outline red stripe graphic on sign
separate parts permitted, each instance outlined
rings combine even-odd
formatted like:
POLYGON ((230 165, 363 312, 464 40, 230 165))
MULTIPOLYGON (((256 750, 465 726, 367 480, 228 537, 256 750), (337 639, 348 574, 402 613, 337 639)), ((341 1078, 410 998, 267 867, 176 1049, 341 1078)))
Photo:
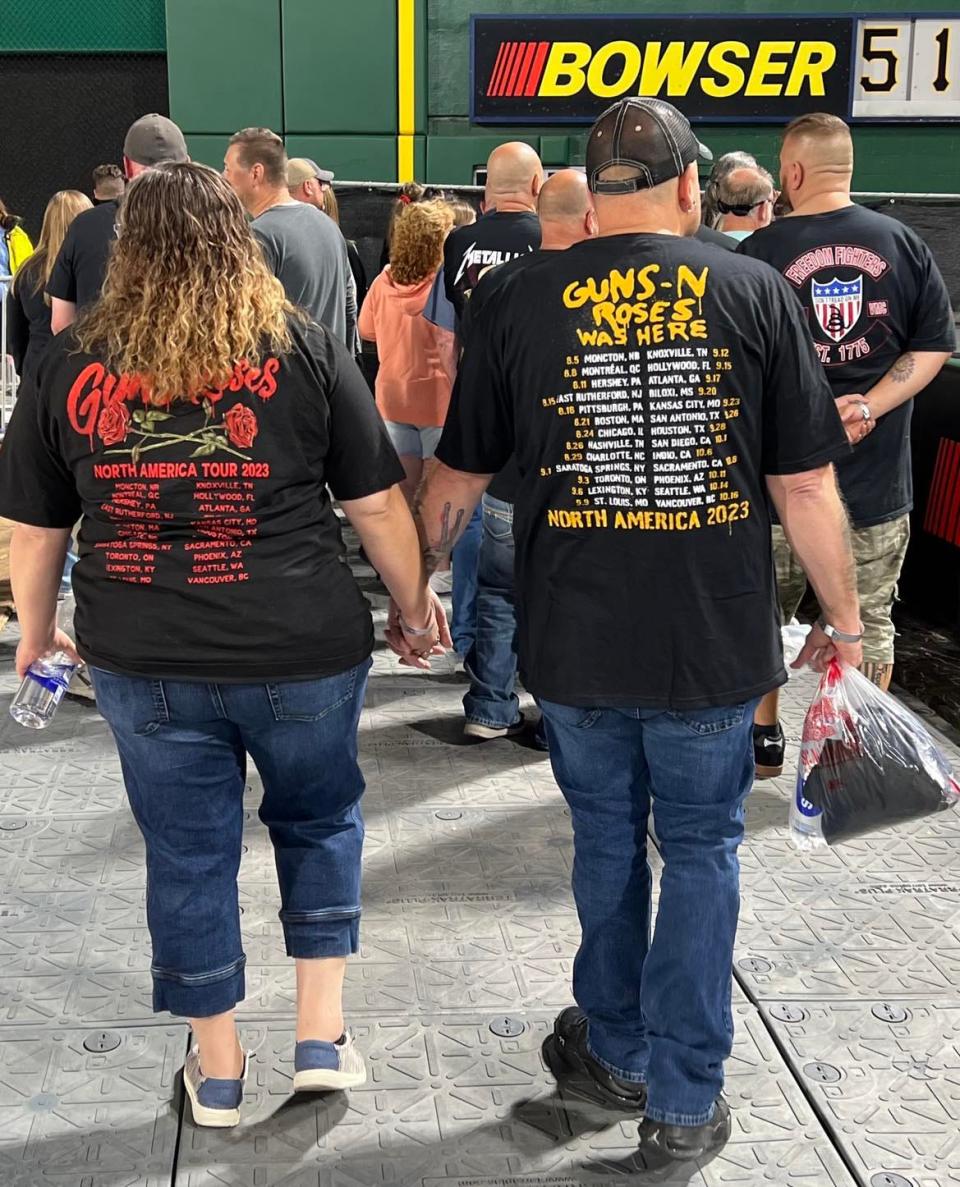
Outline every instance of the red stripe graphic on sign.
POLYGON ((948 445, 947 440, 941 439, 938 449, 936 461, 928 493, 928 498, 924 521, 924 531, 930 534, 935 534, 935 526, 939 511, 940 492, 943 484, 944 466, 944 460, 948 445))
POLYGON ((488 98, 496 93, 496 84, 505 53, 506 43, 501 42, 495 62, 490 77, 487 93, 488 98))
POLYGON ((943 463, 933 528, 933 535, 943 536, 947 518, 947 493, 949 477, 955 458, 956 447, 953 441, 946 440, 943 458, 943 463))
POLYGON ((533 64, 528 77, 524 94, 528 96, 536 96, 542 77, 549 48, 549 42, 539 42, 533 64))
POLYGON ((496 96, 504 96, 507 81, 515 58, 517 47, 517 42, 510 42, 505 55, 497 85, 496 96))
POLYGON ((960 545, 960 443, 945 438, 940 441, 933 477, 930 485, 927 510, 924 521, 924 531, 952 543, 960 545))
POLYGON ((527 46, 525 54, 513 93, 514 96, 520 96, 524 95, 527 80, 533 61, 536 50, 537 43, 531 41, 527 46))
POLYGON ((517 44, 517 50, 507 86, 504 93, 509 96, 515 95, 515 85, 528 43, 521 42, 517 44))
POLYGON ((946 509, 944 538, 952 543, 956 542, 960 520, 960 444, 953 442, 951 466, 947 479, 947 485, 943 496, 946 509))
POLYGON ((943 488, 940 497, 940 512, 936 534, 942 538, 949 540, 956 494, 955 490, 960 460, 960 448, 956 442, 950 440, 949 447, 945 463, 943 488))

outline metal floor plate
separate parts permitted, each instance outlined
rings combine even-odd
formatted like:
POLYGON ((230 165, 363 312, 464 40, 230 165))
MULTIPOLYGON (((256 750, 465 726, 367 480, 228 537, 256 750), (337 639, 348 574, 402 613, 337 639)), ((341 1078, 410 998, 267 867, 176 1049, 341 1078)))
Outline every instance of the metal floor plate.
POLYGON ((561 1099, 543 1065, 539 1047, 552 1026, 553 1014, 513 1012, 507 1020, 524 1028, 517 1037, 497 1038, 490 1025, 503 1030, 501 1016, 469 1014, 362 1022, 354 1030, 366 1054, 370 1075, 366 1086, 347 1095, 292 1096, 292 1025, 247 1024, 243 1040, 254 1051, 242 1129, 226 1134, 185 1127, 178 1162, 177 1187, 276 1187, 299 1184, 347 1187, 375 1184, 422 1184, 426 1187, 565 1187, 579 1183, 627 1187, 655 1182, 716 1187, 729 1184, 846 1185, 854 1183, 837 1155, 821 1137, 814 1115, 753 1007, 742 1001, 736 1006, 738 1037, 727 1084, 736 1119, 734 1138, 722 1154, 703 1167, 652 1175, 636 1157, 636 1121, 611 1118, 576 1091, 561 1099))
MULTIPOLYGON (((152 1013, 142 842, 128 812, 109 731, 94 711, 66 703, 49 731, 30 735, 3 716, 0 730, 0 1186, 7 1187, 624 1187, 653 1183, 715 1187, 955 1187, 960 1181, 960 813, 947 814, 834 850, 797 853, 786 829, 799 729, 815 681, 803 674, 786 689, 783 715, 789 743, 787 774, 754 789, 742 855, 744 898, 737 956, 736 1047, 728 1068, 728 1094, 734 1109, 734 1141, 712 1162, 672 1172, 641 1166, 635 1152, 636 1122, 606 1116, 577 1091, 558 1097, 538 1050, 557 1010, 566 1005, 579 928, 569 889, 572 858, 570 821, 544 754, 516 742, 465 743, 459 707, 465 680, 448 658, 428 674, 404 671, 381 649, 376 655, 360 734, 367 824, 361 952, 349 965, 346 1008, 370 1067, 370 1083, 347 1096, 291 1097, 295 974, 284 953, 272 851, 256 812, 263 791, 252 767, 247 788, 240 894, 248 992, 240 1011, 245 1040, 254 1050, 242 1128, 230 1133, 203 1131, 180 1119, 176 1076, 188 1041, 185 1026, 152 1013), (508 1019, 524 1029, 500 1038, 489 1027, 508 1019)), ((13 632, 0 636, 0 691, 12 691, 13 632)))

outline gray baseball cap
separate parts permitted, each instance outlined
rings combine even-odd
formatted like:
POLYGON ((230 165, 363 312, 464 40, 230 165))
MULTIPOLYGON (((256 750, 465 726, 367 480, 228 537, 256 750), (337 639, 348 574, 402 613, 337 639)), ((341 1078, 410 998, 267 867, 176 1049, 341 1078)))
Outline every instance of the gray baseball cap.
POLYGON ((151 113, 141 117, 132 124, 127 133, 124 144, 124 154, 129 160, 144 166, 154 166, 163 162, 185 162, 190 159, 183 134, 178 126, 168 118, 156 113, 151 113))

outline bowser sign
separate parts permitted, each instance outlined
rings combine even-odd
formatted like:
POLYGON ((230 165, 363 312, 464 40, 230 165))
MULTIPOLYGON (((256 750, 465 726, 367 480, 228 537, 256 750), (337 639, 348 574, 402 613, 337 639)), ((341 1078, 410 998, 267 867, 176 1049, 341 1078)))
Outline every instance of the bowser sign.
POLYGON ((631 94, 671 100, 693 121, 786 121, 811 110, 827 111, 846 119, 960 119, 960 17, 876 18, 832 14, 814 17, 758 16, 593 16, 523 17, 473 16, 472 21, 472 120, 479 123, 590 123, 608 104, 631 94))

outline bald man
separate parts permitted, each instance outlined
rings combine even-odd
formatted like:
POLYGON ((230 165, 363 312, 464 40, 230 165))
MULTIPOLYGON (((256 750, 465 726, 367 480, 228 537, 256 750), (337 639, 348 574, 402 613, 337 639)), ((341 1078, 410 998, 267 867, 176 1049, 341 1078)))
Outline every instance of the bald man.
MULTIPOLYGON (((891 611, 909 537, 909 515, 913 500, 909 429, 913 398, 930 383, 957 345, 949 295, 929 249, 912 229, 886 215, 855 205, 852 200, 853 144, 849 128, 834 115, 814 114, 798 118, 785 129, 780 159, 782 190, 792 209, 790 215, 753 234, 740 245, 739 252, 770 264, 783 274, 801 304, 853 450, 837 464, 837 475, 850 516, 863 628, 863 672, 883 689, 889 686, 893 670, 895 634, 891 611)), ((784 737, 778 721, 778 696, 774 692, 760 704, 755 733, 755 757, 760 777, 778 776, 784 763, 784 737)), ((782 612, 788 622, 800 605, 807 583, 779 527, 773 529, 782 612)))
MULTIPOLYGON (((464 659, 471 685, 463 700, 465 715, 464 736, 486 740, 517 734, 527 727, 515 692, 518 666, 514 581, 513 505, 520 476, 513 458, 492 480, 481 502, 483 526, 477 576, 475 643, 464 659)), ((596 212, 584 173, 565 168, 547 179, 539 193, 537 205, 542 235, 541 252, 530 252, 489 270, 481 278, 465 308, 461 329, 465 350, 483 349, 483 322, 480 315, 490 301, 503 295, 515 277, 548 252, 559 252, 597 234, 596 212)), ((534 741, 545 747, 542 730, 537 731, 534 741)))
MULTIPOLYGON (((536 202, 543 180, 543 168, 537 153, 523 142, 508 142, 491 152, 487 162, 487 179, 481 217, 477 222, 455 229, 446 239, 442 275, 446 297, 453 306, 458 327, 468 300, 481 275, 490 268, 538 249, 541 241, 540 225, 536 212, 536 202)), ((476 633, 476 580, 481 528, 479 508, 453 555, 453 611, 450 624, 455 651, 465 657, 473 647, 476 633)))
POLYGON ((540 244, 540 228, 537 216, 537 199, 543 183, 543 168, 537 153, 524 142, 510 142, 497 147, 488 157, 486 186, 482 205, 483 217, 476 223, 455 230, 446 241, 444 256, 444 280, 447 297, 455 307, 458 318, 462 317, 464 304, 483 273, 491 267, 538 248, 540 244))
POLYGON ((755 165, 735 168, 719 179, 716 189, 717 218, 713 225, 716 229, 741 242, 755 231, 769 225, 773 219, 773 210, 776 194, 772 176, 767 170, 755 165))

